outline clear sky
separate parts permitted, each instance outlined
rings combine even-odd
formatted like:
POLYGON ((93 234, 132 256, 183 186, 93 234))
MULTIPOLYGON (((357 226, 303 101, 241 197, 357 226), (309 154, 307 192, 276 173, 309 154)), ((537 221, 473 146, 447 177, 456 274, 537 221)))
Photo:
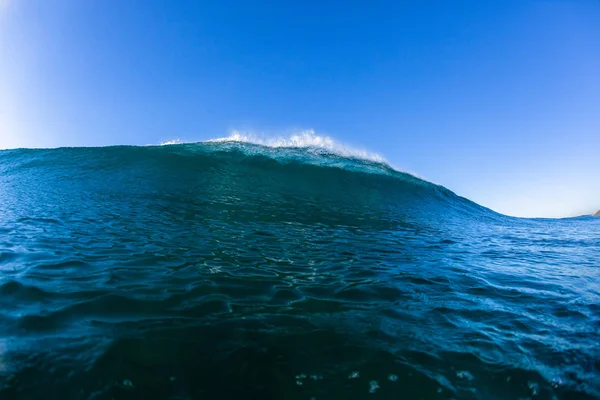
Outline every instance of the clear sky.
POLYGON ((296 129, 310 129, 356 147, 380 153, 394 165, 445 186, 495 211, 518 216, 569 216, 592 213, 600 208, 600 2, 596 0, 532 1, 303 1, 0 0, 0 148, 75 146, 158 143, 175 138, 193 141, 226 136, 234 129, 281 135, 296 129))

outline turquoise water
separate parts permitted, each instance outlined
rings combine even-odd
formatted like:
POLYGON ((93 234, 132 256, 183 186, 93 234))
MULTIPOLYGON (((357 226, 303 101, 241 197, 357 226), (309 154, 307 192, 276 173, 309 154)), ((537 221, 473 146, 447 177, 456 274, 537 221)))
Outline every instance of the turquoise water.
POLYGON ((0 399, 600 399, 600 218, 586 217, 558 220, 512 218, 497 214, 438 186, 397 171, 380 162, 337 155, 321 148, 275 148, 247 143, 223 142, 140 147, 72 148, 0 151, 0 399))

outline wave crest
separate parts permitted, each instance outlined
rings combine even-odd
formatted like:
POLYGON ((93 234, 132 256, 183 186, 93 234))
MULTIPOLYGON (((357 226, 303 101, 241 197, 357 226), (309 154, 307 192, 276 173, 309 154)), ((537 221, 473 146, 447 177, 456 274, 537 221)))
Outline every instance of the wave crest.
POLYGON ((160 146, 171 145, 181 144, 185 143, 185 142, 179 139, 175 139, 173 140, 165 141, 160 143, 160 146))
POLYGON ((307 148, 323 150, 343 157, 363 159, 376 162, 387 164, 387 160, 379 154, 351 147, 337 141, 330 137, 326 136, 317 135, 314 130, 307 130, 292 134, 288 137, 277 137, 267 138, 249 133, 244 133, 237 131, 233 131, 230 136, 208 140, 209 143, 231 142, 248 143, 274 148, 307 148))

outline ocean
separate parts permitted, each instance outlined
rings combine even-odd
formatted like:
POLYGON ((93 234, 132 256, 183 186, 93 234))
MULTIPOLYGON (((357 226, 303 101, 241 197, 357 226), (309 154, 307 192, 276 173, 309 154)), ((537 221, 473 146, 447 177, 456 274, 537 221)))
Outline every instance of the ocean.
POLYGON ((94 148, 26 149, 0 151, 0 399, 315 399, 600 399, 600 218, 526 219, 503 216, 441 187, 395 169, 376 156, 333 148, 327 144, 277 146, 234 139, 164 146, 122 146, 94 148))

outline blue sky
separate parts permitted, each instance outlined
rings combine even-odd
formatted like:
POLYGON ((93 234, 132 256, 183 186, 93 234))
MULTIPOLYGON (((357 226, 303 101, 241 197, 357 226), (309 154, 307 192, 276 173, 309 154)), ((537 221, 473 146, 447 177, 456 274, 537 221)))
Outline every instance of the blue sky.
POLYGON ((591 213, 600 208, 600 4, 597 0, 456 2, 344 1, 276 1, 0 0, 0 148, 148 144, 179 138, 192 141, 226 136, 234 129, 280 135, 299 129, 310 129, 356 147, 380 153, 394 165, 441 184, 481 204, 508 215, 561 217, 591 213))

